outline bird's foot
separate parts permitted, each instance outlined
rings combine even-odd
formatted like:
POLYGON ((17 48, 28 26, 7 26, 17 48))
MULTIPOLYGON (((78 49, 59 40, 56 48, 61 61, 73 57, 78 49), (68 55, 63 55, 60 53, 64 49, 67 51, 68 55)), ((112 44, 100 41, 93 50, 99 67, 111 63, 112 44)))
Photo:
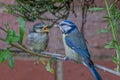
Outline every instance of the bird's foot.
POLYGON ((62 57, 64 56, 60 54, 51 53, 47 52, 40 52, 44 55, 49 55, 53 57, 53 58, 57 58, 56 59, 65 61, 69 59, 68 58, 67 56, 62 57))
POLYGON ((59 60, 67 61, 68 59, 68 57, 67 56, 63 57, 54 55, 53 58, 55 58, 59 60))

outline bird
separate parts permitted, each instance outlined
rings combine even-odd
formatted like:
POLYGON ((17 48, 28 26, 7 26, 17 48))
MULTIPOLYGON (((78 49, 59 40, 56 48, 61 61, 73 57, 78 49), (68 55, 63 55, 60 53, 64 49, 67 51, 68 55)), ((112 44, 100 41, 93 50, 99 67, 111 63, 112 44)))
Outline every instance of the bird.
POLYGON ((48 44, 49 38, 48 34, 49 30, 48 25, 46 25, 43 23, 37 23, 33 25, 33 26, 29 31, 29 33, 27 37, 28 43, 28 48, 34 52, 38 53, 42 53, 41 52, 46 50, 48 44))
POLYGON ((64 20, 60 22, 57 26, 59 28, 62 33, 62 37, 64 45, 66 58, 65 59, 73 60, 74 61, 78 63, 83 63, 83 65, 85 65, 90 71, 93 75, 95 79, 96 80, 102 80, 102 78, 95 68, 93 61, 92 62, 91 57, 88 50, 86 42, 83 36, 77 27, 72 21, 68 20, 64 20))

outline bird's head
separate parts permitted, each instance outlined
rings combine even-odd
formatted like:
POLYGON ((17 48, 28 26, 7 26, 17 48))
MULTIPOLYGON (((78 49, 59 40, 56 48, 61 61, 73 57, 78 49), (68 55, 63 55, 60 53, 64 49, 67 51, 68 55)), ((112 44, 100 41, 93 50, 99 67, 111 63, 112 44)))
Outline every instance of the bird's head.
POLYGON ((65 21, 61 21, 57 26, 59 27, 63 34, 68 34, 76 28, 76 26, 73 22, 68 20, 63 20, 65 21))
POLYGON ((31 32, 40 33, 45 33, 49 32, 48 25, 46 25, 42 23, 38 23, 34 24, 32 29, 30 30, 30 34, 31 32))

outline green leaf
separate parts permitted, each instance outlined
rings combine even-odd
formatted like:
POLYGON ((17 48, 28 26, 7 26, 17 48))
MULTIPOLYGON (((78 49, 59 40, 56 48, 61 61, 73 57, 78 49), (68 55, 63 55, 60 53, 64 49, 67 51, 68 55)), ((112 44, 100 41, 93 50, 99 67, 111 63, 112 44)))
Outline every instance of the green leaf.
POLYGON ((104 48, 114 48, 114 46, 110 45, 105 45, 104 48))
POLYGON ((7 49, 3 51, 0 51, 0 63, 2 63, 10 56, 10 52, 9 49, 7 49))
POLYGON ((108 20, 112 18, 108 16, 104 16, 103 18, 108 19, 108 20))
POLYGON ((103 47, 106 48, 115 48, 114 43, 114 41, 109 41, 111 42, 107 42, 107 44, 103 47))
POLYGON ((16 42, 19 41, 19 37, 17 33, 14 31, 10 29, 7 31, 7 35, 5 41, 5 42, 10 43, 16 42))
POLYGON ((46 68, 47 71, 53 74, 54 74, 54 70, 55 69, 51 68, 51 65, 54 59, 50 59, 47 64, 45 68, 46 68))
POLYGON ((19 24, 19 28, 20 38, 19 43, 22 44, 25 32, 25 26, 26 28, 25 23, 25 22, 23 18, 19 17, 17 20, 18 24, 19 24))
POLYGON ((7 49, 3 51, 0 51, 0 63, 2 63, 6 60, 8 59, 8 66, 11 68, 15 67, 14 66, 14 59, 12 55, 10 53, 9 49, 7 49))
POLYGON ((104 10, 104 8, 93 7, 88 9, 90 11, 97 11, 104 10))
POLYGON ((120 45, 119 45, 117 50, 116 51, 119 55, 120 57, 120 45))
POLYGON ((2 58, 0 58, 0 63, 3 63, 5 60, 2 58))
POLYGON ((11 55, 8 59, 8 66, 11 68, 15 67, 14 66, 14 57, 11 55))
POLYGON ((109 30, 103 29, 104 30, 99 30, 99 32, 104 33, 109 32, 109 30))
POLYGON ((112 60, 116 65, 118 61, 117 57, 113 56, 112 59, 112 60))
POLYGON ((46 59, 44 58, 40 58, 41 63, 44 65, 46 65, 46 59))

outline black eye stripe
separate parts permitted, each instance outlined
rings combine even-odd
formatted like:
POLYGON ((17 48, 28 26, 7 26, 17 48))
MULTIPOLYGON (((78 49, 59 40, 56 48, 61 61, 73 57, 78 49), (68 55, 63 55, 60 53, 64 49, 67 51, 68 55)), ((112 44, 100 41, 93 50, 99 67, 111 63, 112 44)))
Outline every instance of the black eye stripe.
POLYGON ((60 26, 64 26, 68 24, 60 24, 60 26))
POLYGON ((34 28, 38 29, 42 29, 44 27, 37 26, 34 28))

